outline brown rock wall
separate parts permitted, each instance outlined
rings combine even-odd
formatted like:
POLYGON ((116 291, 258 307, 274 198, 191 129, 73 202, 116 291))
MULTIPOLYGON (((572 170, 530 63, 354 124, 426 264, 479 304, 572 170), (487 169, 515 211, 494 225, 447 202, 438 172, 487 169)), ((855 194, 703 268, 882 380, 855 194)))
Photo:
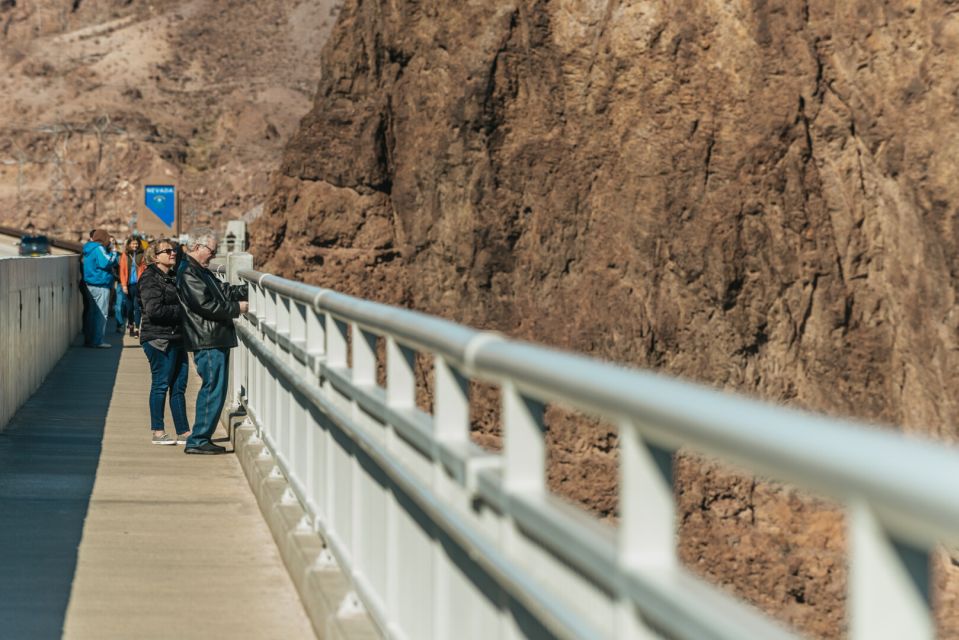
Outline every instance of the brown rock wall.
MULTIPOLYGON (((616 2, 504 0, 470 3, 401 0, 387 3, 347 1, 326 50, 316 101, 289 145, 264 215, 254 228, 254 250, 268 269, 367 297, 401 304, 470 324, 795 405, 894 424, 951 440, 956 436, 956 301, 959 265, 955 160, 958 147, 959 15, 951 3, 888 1, 616 2)), ((682 458, 677 476, 684 561, 819 637, 842 634, 843 544, 840 513, 805 498, 682 458)), ((551 482, 602 514, 612 514, 615 460, 608 429, 566 427, 553 431, 551 455, 563 460, 551 482)))

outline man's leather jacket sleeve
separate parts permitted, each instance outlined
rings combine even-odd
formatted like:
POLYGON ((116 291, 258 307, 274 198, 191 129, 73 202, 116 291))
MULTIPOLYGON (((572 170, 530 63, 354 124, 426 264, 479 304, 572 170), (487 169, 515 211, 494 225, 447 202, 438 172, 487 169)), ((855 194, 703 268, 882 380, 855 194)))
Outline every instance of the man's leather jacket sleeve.
POLYGON ((184 304, 192 311, 198 315, 209 320, 220 321, 228 321, 240 316, 239 304, 235 301, 228 299, 212 280, 209 285, 204 278, 193 269, 187 268, 181 273, 178 291, 184 304))
POLYGON ((248 285, 244 284, 240 285, 231 285, 225 282, 219 284, 226 298, 232 301, 248 301, 248 285))

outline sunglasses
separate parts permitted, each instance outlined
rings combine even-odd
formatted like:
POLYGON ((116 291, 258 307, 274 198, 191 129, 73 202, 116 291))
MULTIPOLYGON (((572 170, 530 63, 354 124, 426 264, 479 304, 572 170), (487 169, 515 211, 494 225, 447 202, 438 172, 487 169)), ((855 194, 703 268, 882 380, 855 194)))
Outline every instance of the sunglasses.
POLYGON ((167 254, 171 255, 175 254, 175 250, 171 249, 165 249, 157 251, 156 250, 156 255, 167 254))
POLYGON ((205 248, 210 252, 211 256, 216 256, 217 254, 217 249, 210 248, 208 245, 202 244, 198 246, 201 246, 205 248))

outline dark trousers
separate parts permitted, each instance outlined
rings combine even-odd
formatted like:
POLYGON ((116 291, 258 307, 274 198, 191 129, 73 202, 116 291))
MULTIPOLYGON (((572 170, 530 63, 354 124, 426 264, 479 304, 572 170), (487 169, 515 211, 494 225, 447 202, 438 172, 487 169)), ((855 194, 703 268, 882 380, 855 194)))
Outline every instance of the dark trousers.
POLYGON ((141 311, 140 302, 138 294, 138 283, 130 283, 128 286, 128 292, 125 294, 119 284, 116 287, 116 298, 114 314, 117 326, 117 332, 123 333, 124 325, 139 327, 141 322, 141 311))
POLYGON ((187 447, 195 447, 210 442, 226 400, 229 359, 229 349, 204 349, 194 352, 194 363, 202 382, 196 401, 196 414, 192 432, 186 444, 187 447))
POLYGON ((142 347, 150 364, 152 378, 149 405, 152 430, 164 430, 164 403, 169 392, 169 403, 176 433, 181 434, 189 431, 189 424, 186 412, 185 392, 188 378, 188 363, 186 353, 182 347, 170 345, 166 351, 162 351, 147 343, 143 343, 142 347))
POLYGON ((85 282, 81 281, 79 285, 83 305, 82 326, 82 330, 85 346, 93 346, 93 323, 91 315, 91 309, 94 305, 91 295, 85 282))

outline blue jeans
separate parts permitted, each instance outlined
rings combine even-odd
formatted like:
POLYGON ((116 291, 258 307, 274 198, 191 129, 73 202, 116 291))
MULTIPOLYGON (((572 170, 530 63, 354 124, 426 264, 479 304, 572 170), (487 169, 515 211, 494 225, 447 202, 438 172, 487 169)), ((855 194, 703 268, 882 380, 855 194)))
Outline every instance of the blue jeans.
POLYGON ((110 293, 110 287, 93 286, 88 284, 87 288, 91 297, 92 303, 89 309, 89 324, 91 331, 91 337, 90 342, 93 347, 103 343, 107 319, 109 311, 110 293))
POLYGON ((138 283, 130 283, 128 286, 128 293, 124 293, 121 286, 117 283, 116 290, 116 298, 114 312, 118 332, 122 333, 126 325, 131 325, 139 327, 141 322, 141 314, 140 301, 138 295, 138 283))
POLYGON ((210 442, 226 400, 229 357, 229 350, 225 348, 219 349, 204 349, 194 352, 194 362, 198 373, 203 381, 196 400, 196 414, 192 432, 185 447, 195 447, 210 442))
POLYGON ((126 306, 126 294, 124 294, 121 287, 118 282, 115 286, 114 318, 115 318, 117 332, 121 333, 125 330, 126 306))
POLYGON ((169 402, 175 429, 178 434, 186 433, 190 428, 186 412, 185 393, 188 377, 188 364, 186 353, 181 346, 169 345, 166 351, 162 351, 147 343, 143 343, 142 347, 150 364, 152 377, 149 404, 152 430, 164 430, 164 403, 169 390, 169 402))

